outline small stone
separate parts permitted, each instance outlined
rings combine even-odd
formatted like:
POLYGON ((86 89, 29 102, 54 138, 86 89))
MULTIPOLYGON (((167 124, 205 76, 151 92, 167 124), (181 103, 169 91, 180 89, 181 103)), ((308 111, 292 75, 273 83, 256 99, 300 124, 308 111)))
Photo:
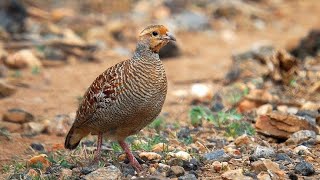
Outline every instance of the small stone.
POLYGON ((152 151, 155 152, 172 151, 175 150, 173 149, 175 148, 167 144, 163 143, 159 143, 157 144, 152 147, 152 151))
POLYGON ((267 172, 261 172, 257 175, 257 179, 260 180, 272 180, 270 176, 267 172))
POLYGON ((309 148, 305 146, 301 145, 296 147, 293 149, 293 151, 294 153, 300 155, 310 154, 310 151, 308 150, 309 148))
POLYGON ((221 175, 221 176, 223 180, 252 180, 252 178, 247 176, 244 176, 243 174, 243 170, 241 169, 237 169, 235 170, 231 170, 227 171, 221 175))
POLYGON ((195 170, 197 170, 199 167, 200 163, 197 159, 193 158, 191 159, 189 160, 191 161, 183 161, 183 168, 188 171, 195 170))
POLYGON ((271 104, 267 104, 260 106, 256 111, 257 115, 264 115, 272 111, 273 108, 271 104))
POLYGON ((4 61, 5 65, 11 68, 15 68, 19 69, 28 67, 31 68, 37 67, 41 67, 42 65, 41 61, 36 57, 32 51, 28 49, 23 49, 13 54, 9 55, 7 59, 4 61))
POLYGON ((26 134, 33 134, 33 135, 42 133, 47 127, 48 126, 44 123, 40 122, 29 122, 24 124, 23 125, 23 129, 26 134))
POLYGON ((316 133, 314 131, 308 130, 303 130, 296 132, 291 135, 290 136, 288 140, 286 142, 287 145, 298 144, 299 144, 308 140, 312 138, 315 139, 316 137, 316 133))
POLYGON ((0 80, 0 98, 2 97, 6 97, 11 95, 15 93, 18 90, 15 87, 9 84, 3 80, 0 80))
POLYGON ((72 175, 72 170, 70 169, 62 168, 59 176, 59 179, 69 179, 72 175))
POLYGON ((188 175, 181 176, 177 179, 179 180, 197 180, 197 177, 193 174, 186 174, 188 175))
POLYGON ((3 121, 11 122, 16 123, 20 123, 20 124, 33 121, 34 120, 34 116, 31 113, 27 112, 24 110, 16 108, 12 109, 9 109, 3 116, 3 121))
POLYGON ((256 161, 251 164, 252 170, 256 172, 256 173, 260 173, 262 171, 266 171, 267 169, 267 168, 263 162, 264 161, 258 160, 260 161, 256 161))
POLYGON ((206 102, 211 100, 213 96, 212 86, 208 84, 204 84, 196 83, 191 86, 191 95, 193 99, 202 102, 206 102))
POLYGON ((150 167, 149 170, 150 174, 152 174, 156 172, 156 168, 154 167, 150 167))
POLYGON ((273 162, 269 159, 264 159, 263 162, 269 173, 272 174, 272 177, 278 177, 275 179, 285 179, 285 173, 284 171, 280 169, 279 164, 278 164, 275 162, 273 162))
POLYGON ((179 177, 185 174, 184 168, 180 166, 172 166, 170 169, 175 176, 178 177, 179 177))
POLYGON ((92 172, 84 176, 84 179, 87 180, 121 180, 121 175, 122 175, 120 170, 116 167, 112 165, 111 166, 105 167, 100 168, 95 171, 92 172))
POLYGON ((257 102, 245 99, 241 101, 238 106, 238 111, 242 113, 245 112, 249 112, 253 110, 259 106, 259 104, 257 102))
POLYGON ((205 160, 210 161, 215 161, 226 162, 230 160, 232 158, 227 154, 226 154, 224 150, 220 149, 221 150, 217 150, 213 152, 210 152, 203 155, 205 156, 203 156, 205 160))
POLYGON ((0 121, 0 128, 4 128, 8 130, 8 131, 12 133, 17 132, 21 132, 22 130, 22 125, 17 123, 8 122, 4 121, 0 121))
POLYGON ((31 177, 32 178, 37 179, 35 178, 39 176, 39 173, 35 170, 31 168, 31 170, 30 168, 27 174, 27 176, 31 177))
POLYGON ((173 17, 173 22, 170 23, 177 25, 177 27, 180 29, 178 30, 196 31, 200 31, 206 29, 208 29, 210 26, 208 17, 201 13, 196 13, 189 11, 185 11, 181 13, 180 13, 173 17))
POLYGON ((162 159, 161 155, 158 154, 154 152, 141 152, 139 155, 139 157, 146 161, 148 160, 149 161, 160 161, 162 159))
POLYGON ((237 138, 236 138, 234 142, 237 147, 244 146, 248 145, 252 143, 252 141, 248 135, 245 134, 241 136, 237 138))
POLYGON ((44 146, 40 143, 33 143, 29 146, 31 146, 31 148, 37 151, 44 151, 44 146))
POLYGON ((258 158, 264 158, 271 157, 275 155, 275 152, 273 148, 269 147, 261 146, 257 146, 253 154, 253 156, 257 157, 258 158))
POLYGON ((280 153, 276 155, 275 160, 278 161, 284 161, 291 162, 292 161, 288 155, 284 153, 280 153))
POLYGON ((54 119, 50 121, 50 124, 49 124, 47 129, 49 134, 54 134, 60 136, 65 136, 68 132, 69 129, 73 122, 69 115, 61 114, 63 115, 57 115, 54 119))
POLYGON ((191 155, 188 153, 184 151, 179 151, 176 153, 169 152, 168 155, 174 157, 175 157, 182 160, 189 161, 191 159, 191 155))
POLYGON ((215 171, 216 172, 220 172, 222 169, 222 163, 221 163, 218 161, 214 161, 212 164, 213 168, 215 171))
POLYGON ((90 167, 85 167, 80 170, 80 173, 84 175, 86 175, 96 170, 97 169, 93 166, 88 166, 90 167))
POLYGON ((180 139, 185 139, 190 137, 190 129, 187 127, 182 127, 178 133, 177 134, 177 138, 180 139))
POLYGON ((301 161, 303 162, 299 162, 295 167, 295 173, 300 174, 304 176, 309 176, 315 173, 315 169, 314 169, 313 165, 305 161, 301 161))

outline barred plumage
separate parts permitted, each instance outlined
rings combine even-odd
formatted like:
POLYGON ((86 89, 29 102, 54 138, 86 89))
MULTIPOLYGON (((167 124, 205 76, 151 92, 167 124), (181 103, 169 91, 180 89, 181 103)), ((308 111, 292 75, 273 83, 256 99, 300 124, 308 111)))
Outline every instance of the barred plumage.
MULTIPOLYGON (((138 132, 157 117, 161 110, 164 103, 167 91, 167 81, 163 65, 159 58, 159 50, 171 40, 175 40, 165 27, 161 25, 154 25, 148 27, 144 30, 140 34, 136 50, 132 58, 121 62, 109 68, 99 76, 95 80, 86 92, 82 101, 78 109, 76 119, 66 138, 65 147, 69 149, 74 149, 79 143, 82 138, 90 133, 95 135, 99 135, 100 142, 103 135, 112 140, 117 140, 126 152, 133 166, 138 170, 141 168, 133 158, 131 152, 127 152, 128 148, 124 142, 125 138, 138 132)), ((98 143, 98 154, 99 152, 99 141, 98 143)))

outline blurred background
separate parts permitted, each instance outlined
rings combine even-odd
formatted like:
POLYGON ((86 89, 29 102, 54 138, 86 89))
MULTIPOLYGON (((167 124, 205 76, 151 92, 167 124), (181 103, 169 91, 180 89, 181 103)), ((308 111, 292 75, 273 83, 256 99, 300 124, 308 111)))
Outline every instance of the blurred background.
MULTIPOLYGON (((0 5, 0 152, 0 165, 4 165, 14 160, 24 160, 35 152, 26 150, 33 143, 39 143, 46 148, 61 147, 65 136, 71 125, 78 105, 87 87, 104 70, 118 62, 130 58, 134 50, 138 34, 149 24, 162 24, 175 34, 177 41, 169 44, 160 51, 160 57, 164 64, 167 74, 169 86, 168 93, 164 108, 155 125, 160 132, 168 130, 176 132, 182 127, 204 132, 206 128, 216 132, 202 135, 208 137, 235 138, 243 134, 257 133, 270 135, 274 138, 271 142, 285 141, 294 131, 289 127, 282 129, 274 124, 273 119, 282 119, 283 114, 272 114, 273 111, 292 115, 293 119, 301 116, 315 122, 301 127, 292 119, 293 126, 299 126, 296 131, 306 129, 318 132, 320 94, 320 21, 319 17, 320 5, 318 0, 197 0, 90 0, 63 1, 57 0, 1 0, 0 5), (260 117, 269 117, 270 122, 261 123, 260 117), (223 134, 229 132, 227 136, 223 134)), ((195 138, 188 144, 197 142, 195 138)), ((168 132, 161 136, 169 137, 168 132)), ((206 139, 201 143, 206 145, 206 139)))

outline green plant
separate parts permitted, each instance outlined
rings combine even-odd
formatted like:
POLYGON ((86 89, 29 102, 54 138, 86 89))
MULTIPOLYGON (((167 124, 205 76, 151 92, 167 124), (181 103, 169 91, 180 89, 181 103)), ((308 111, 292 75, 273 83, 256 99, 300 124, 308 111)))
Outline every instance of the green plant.
POLYGON ((10 165, 3 165, 2 168, 2 172, 5 173, 9 172, 10 170, 10 165))
POLYGON ((165 127, 165 122, 163 117, 159 117, 155 119, 149 126, 149 128, 150 128, 154 129, 158 132, 165 127))
POLYGON ((39 66, 33 66, 31 70, 31 71, 33 75, 38 75, 41 71, 39 66))
POLYGON ((189 116, 191 121, 191 123, 194 127, 201 126, 202 124, 202 120, 206 120, 210 121, 213 120, 213 116, 211 112, 208 108, 200 106, 193 106, 189 112, 189 116))
POLYGON ((216 114, 212 120, 213 124, 217 127, 221 127, 228 123, 229 122, 233 120, 238 120, 242 119, 242 115, 237 113, 235 110, 233 110, 225 112, 221 111, 216 114))
POLYGON ((31 168, 36 169, 42 169, 43 168, 43 164, 41 162, 37 162, 37 163, 31 165, 31 168))
POLYGON ((117 142, 111 142, 111 148, 112 148, 114 152, 121 152, 122 150, 120 146, 117 142))
POLYGON ((21 170, 26 168, 26 167, 25 163, 19 162, 15 162, 14 167, 14 171, 15 173, 20 171, 21 170))
POLYGON ((226 135, 228 136, 235 137, 240 136, 244 134, 253 135, 255 134, 255 130, 252 126, 251 123, 243 121, 234 120, 233 122, 229 124, 226 128, 226 135))

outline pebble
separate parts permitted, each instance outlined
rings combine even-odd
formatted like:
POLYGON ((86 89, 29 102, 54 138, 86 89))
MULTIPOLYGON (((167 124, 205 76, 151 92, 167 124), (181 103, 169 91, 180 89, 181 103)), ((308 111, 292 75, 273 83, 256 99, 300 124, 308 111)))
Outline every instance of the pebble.
POLYGON ((6 66, 13 68, 17 68, 19 69, 28 67, 30 68, 37 67, 41 67, 42 65, 41 61, 34 54, 31 50, 27 49, 23 49, 18 51, 17 52, 10 55, 8 57, 4 62, 6 66))
POLYGON ((257 108, 256 112, 258 116, 260 115, 264 115, 272 111, 273 108, 271 104, 266 104, 264 105, 263 105, 258 108, 257 108))
POLYGON ((278 161, 286 161, 291 162, 292 161, 288 155, 284 153, 280 153, 276 155, 275 160, 278 161))
POLYGON ((190 133, 191 133, 189 128, 187 127, 182 127, 178 133, 177 134, 177 138, 180 139, 185 139, 190 137, 190 133))
POLYGON ((139 155, 139 157, 146 161, 146 160, 151 161, 160 161, 162 159, 161 155, 158 154, 154 152, 141 152, 139 155))
POLYGON ((260 180, 272 180, 269 174, 270 173, 265 172, 261 172, 257 175, 257 179, 260 180))
POLYGON ((107 167, 102 167, 84 176, 84 179, 87 180, 120 180, 122 175, 120 170, 116 167, 112 165, 107 167))
POLYGON ((261 146, 257 146, 253 154, 252 155, 258 158, 264 158, 271 157, 275 155, 275 152, 273 148, 269 147, 261 146))
POLYGON ((186 174, 188 175, 181 176, 177 179, 179 180, 197 180, 197 177, 193 174, 186 174))
POLYGON ((298 144, 299 144, 308 140, 312 138, 313 139, 317 138, 316 137, 316 133, 314 131, 308 130, 300 130, 300 131, 293 133, 286 142, 287 145, 298 144))
POLYGON ((294 148, 293 152, 296 154, 301 155, 310 154, 310 150, 309 152, 308 147, 301 145, 299 146, 298 146, 295 148, 294 148))
POLYGON ((12 108, 14 109, 9 109, 8 111, 4 113, 3 117, 3 121, 11 122, 16 123, 21 123, 19 124, 30 122, 34 120, 34 116, 30 113, 24 110, 17 108, 12 108))
POLYGON ((179 166, 172 166, 170 169, 173 174, 177 177, 179 177, 185 174, 185 171, 183 167, 179 166))
POLYGON ((315 169, 314 169, 313 165, 305 161, 302 161, 300 162, 296 165, 294 171, 295 169, 295 173, 300 174, 304 176, 309 176, 315 173, 315 169))
POLYGON ((63 168, 63 170, 62 168, 59 176, 59 179, 69 179, 72 175, 72 170, 70 169, 63 168))
POLYGON ((237 147, 244 146, 252 143, 252 141, 249 136, 248 136, 244 134, 245 135, 240 136, 237 138, 236 138, 234 142, 237 147))
POLYGON ((213 168, 215 171, 216 172, 220 172, 222 169, 222 163, 218 161, 214 161, 212 164, 213 168))
POLYGON ((197 170, 199 167, 200 163, 197 159, 193 158, 191 159, 189 160, 191 161, 183 161, 183 168, 188 171, 193 170, 197 170))
POLYGON ((31 148, 37 151, 44 151, 44 146, 40 143, 33 143, 29 146, 31 146, 31 148))
MULTIPOLYGON (((13 86, 9 84, 3 80, 0 80, 0 98, 2 97, 6 97, 11 95, 13 94, 17 91, 16 87, 13 86)), ((0 76, 1 78, 1 74, 0 76)))
POLYGON ((224 150, 220 149, 221 150, 218 150, 204 154, 203 158, 208 161, 215 161, 226 162, 230 160, 232 158, 227 154, 226 154, 224 150))
POLYGON ((175 157, 182 160, 189 161, 191 159, 191 155, 188 153, 184 151, 178 151, 177 153, 169 152, 168 155, 174 157, 175 157))
POLYGON ((252 180, 252 178, 247 176, 244 176, 243 174, 243 170, 241 169, 238 169, 234 170, 229 170, 225 172, 221 175, 222 179, 227 180, 242 180, 246 179, 247 180, 252 180))

